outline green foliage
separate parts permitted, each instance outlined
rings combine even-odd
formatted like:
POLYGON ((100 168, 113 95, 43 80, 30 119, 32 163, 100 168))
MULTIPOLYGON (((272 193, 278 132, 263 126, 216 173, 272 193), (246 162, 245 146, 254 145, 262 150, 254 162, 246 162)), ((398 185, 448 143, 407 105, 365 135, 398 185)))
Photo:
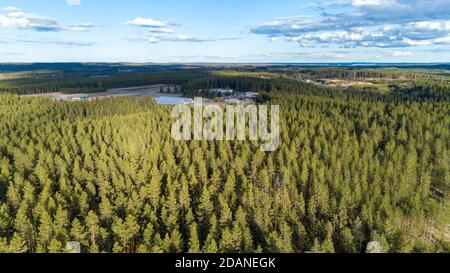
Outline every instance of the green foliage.
MULTIPOLYGON (((423 98, 408 99, 370 94, 323 89, 292 80, 243 78, 242 82, 226 77, 221 85, 236 84, 236 88, 257 87, 265 91, 264 100, 271 104, 279 104, 281 111, 281 143, 279 149, 271 153, 261 153, 256 143, 233 141, 208 142, 204 141, 177 142, 172 140, 170 108, 155 105, 151 98, 122 98, 80 102, 56 102, 49 99, 0 94, 0 252, 61 252, 69 241, 79 241, 84 252, 362 252, 369 241, 377 240, 386 252, 448 252, 448 242, 440 234, 448 224, 448 202, 450 178, 450 103, 442 98, 438 100, 423 98)), ((209 79, 191 84, 192 89, 215 80, 209 79)))
POLYGON ((35 71, 14 73, 0 74, 0 93, 29 94, 54 93, 54 92, 71 93, 88 93, 103 92, 108 89, 158 84, 181 84, 196 78, 209 75, 208 73, 201 71, 182 71, 153 71, 131 72, 111 71, 107 68, 103 66, 98 73, 107 73, 99 77, 95 75, 86 74, 86 71, 79 72, 67 71, 57 71, 49 72, 35 71))

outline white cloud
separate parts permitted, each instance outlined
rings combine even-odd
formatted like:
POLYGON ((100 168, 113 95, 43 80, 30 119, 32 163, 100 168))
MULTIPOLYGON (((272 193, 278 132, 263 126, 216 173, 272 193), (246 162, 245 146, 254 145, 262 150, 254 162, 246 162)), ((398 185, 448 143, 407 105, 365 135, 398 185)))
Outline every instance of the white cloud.
POLYGON ((396 3, 395 2, 394 0, 352 0, 352 5, 357 7, 362 6, 384 6, 392 4, 396 3))
POLYGON ((431 45, 433 41, 431 40, 419 40, 421 41, 413 40, 408 38, 404 38, 403 42, 404 41, 406 45, 411 46, 424 46, 431 45))
POLYGON ((149 30, 149 32, 156 33, 173 33, 174 31, 173 29, 164 27, 160 27, 162 28, 154 28, 149 30))
POLYGON ((396 57, 401 57, 412 56, 414 55, 413 52, 407 51, 393 51, 391 55, 391 56, 396 57))
POLYGON ((261 35, 265 35, 271 40, 278 37, 285 37, 287 41, 297 42, 301 46, 322 46, 337 45, 341 47, 401 47, 424 46, 448 43, 450 32, 450 0, 338 0, 333 3, 339 3, 340 11, 333 9, 334 13, 321 9, 320 15, 314 17, 301 15, 296 17, 282 18, 272 22, 251 26, 250 33, 261 35))
POLYGON ((234 40, 239 38, 211 38, 207 37, 191 36, 183 34, 169 35, 175 32, 171 27, 181 26, 176 23, 166 21, 158 20, 151 18, 138 17, 126 22, 125 21, 125 25, 139 27, 148 29, 149 34, 145 34, 138 38, 126 39, 132 41, 145 41, 150 43, 171 42, 185 42, 196 43, 216 41, 234 40))
POLYGON ((72 25, 68 28, 70 31, 77 32, 85 32, 90 29, 94 27, 95 27, 95 25, 91 23, 85 23, 81 24, 78 24, 72 25))
POLYGON ((20 9, 12 6, 8 6, 8 7, 1 8, 0 11, 9 13, 10 12, 14 12, 21 11, 20 9))
POLYGON ((205 37, 191 36, 182 34, 176 35, 164 35, 152 34, 150 35, 146 35, 140 38, 128 39, 125 40, 134 41, 143 41, 151 43, 170 42, 186 42, 195 43, 210 42, 219 41, 236 40, 240 38, 232 37, 213 38, 205 37))
POLYGON ((161 21, 150 18, 148 18, 138 17, 134 19, 126 22, 125 24, 127 25, 140 27, 155 28, 165 28, 169 26, 166 22, 161 21))
POLYGON ((150 18, 138 17, 124 23, 127 24, 125 25, 132 26, 150 29, 149 30, 149 32, 153 33, 164 34, 174 33, 174 30, 170 27, 173 26, 178 26, 177 24, 154 19, 150 18))
POLYGON ((5 13, 0 14, 0 27, 8 27, 20 29, 30 29, 38 31, 58 31, 62 30, 62 28, 57 21, 52 18, 44 16, 38 14, 25 12, 17 8, 12 7, 8 7, 1 10, 5 13))
POLYGON ((70 6, 80 6, 81 4, 81 0, 67 0, 67 4, 70 6))
POLYGON ((435 39, 435 42, 438 44, 450 44, 450 35, 449 35, 445 37, 442 37, 435 39))
POLYGON ((449 20, 447 21, 422 21, 418 22, 410 23, 410 26, 417 30, 433 30, 437 31, 450 30, 450 22, 449 20))
POLYGON ((91 23, 76 24, 68 26, 64 26, 60 25, 56 19, 38 14, 24 11, 18 8, 12 7, 7 7, 0 9, 0 27, 4 27, 25 30, 33 30, 41 32, 73 31, 74 32, 84 32, 96 26, 91 23))
POLYGON ((21 44, 42 45, 54 45, 68 47, 87 47, 95 45, 95 43, 94 42, 82 41, 68 40, 52 39, 41 38, 43 39, 35 38, 22 37, 18 36, 20 37, 10 37, 6 39, 2 40, 0 40, 0 43, 13 44, 21 44))
POLYGON ((206 37, 197 37, 180 34, 181 35, 170 36, 150 35, 145 37, 144 39, 149 42, 153 43, 162 42, 204 42, 211 41, 211 39, 206 37))

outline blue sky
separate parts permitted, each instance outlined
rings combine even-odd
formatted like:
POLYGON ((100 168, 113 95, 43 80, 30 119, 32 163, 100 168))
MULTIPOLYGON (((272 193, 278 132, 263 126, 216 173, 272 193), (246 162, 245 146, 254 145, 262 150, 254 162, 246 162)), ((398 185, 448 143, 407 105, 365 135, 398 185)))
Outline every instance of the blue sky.
POLYGON ((328 1, 272 0, 87 0, 0 0, 0 62, 65 62, 70 61, 93 62, 450 62, 450 0, 334 0, 328 1))

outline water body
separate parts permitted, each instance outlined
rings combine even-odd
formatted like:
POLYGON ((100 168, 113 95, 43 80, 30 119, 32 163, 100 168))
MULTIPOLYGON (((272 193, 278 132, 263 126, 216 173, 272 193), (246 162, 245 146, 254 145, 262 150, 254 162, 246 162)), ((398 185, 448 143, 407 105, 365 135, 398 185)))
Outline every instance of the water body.
POLYGON ((160 96, 162 97, 156 97, 155 100, 158 103, 156 104, 165 105, 174 105, 185 104, 189 104, 193 103, 193 99, 188 98, 176 97, 164 96, 160 96))

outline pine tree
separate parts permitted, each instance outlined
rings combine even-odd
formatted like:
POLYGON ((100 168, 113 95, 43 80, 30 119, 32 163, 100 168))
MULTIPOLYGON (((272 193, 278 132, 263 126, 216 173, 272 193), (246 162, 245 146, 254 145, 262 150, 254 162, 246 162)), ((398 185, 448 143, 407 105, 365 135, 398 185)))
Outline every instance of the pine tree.
POLYGON ((11 240, 7 251, 11 253, 26 253, 28 250, 28 246, 27 248, 26 241, 18 234, 20 233, 14 233, 11 240))
POLYGON ((218 251, 217 243, 216 242, 213 236, 211 234, 207 236, 203 247, 202 250, 205 253, 217 253, 218 251))
POLYGON ((233 251, 235 247, 233 239, 232 232, 228 229, 230 228, 225 228, 223 231, 221 236, 220 247, 219 247, 221 252, 224 253, 228 253, 233 252, 233 251))
POLYGON ((354 239, 350 229, 349 228, 345 228, 340 234, 339 244, 340 246, 339 248, 340 252, 349 253, 355 253, 356 251, 354 244, 354 239))
POLYGON ((210 216, 213 209, 213 205, 210 199, 210 195, 208 190, 207 187, 204 187, 202 193, 200 197, 197 213, 199 223, 201 223, 201 229, 204 230, 207 226, 208 222, 207 222, 210 216))
POLYGON ((76 241, 80 243, 83 246, 87 245, 85 228, 83 227, 78 219, 75 219, 72 221, 70 233, 71 237, 70 241, 76 241))
POLYGON ((99 220, 96 214, 92 211, 90 211, 87 216, 86 218, 87 236, 89 238, 89 242, 91 246, 95 246, 97 243, 97 239, 100 233, 99 220))
POLYGON ((53 226, 51 218, 47 212, 43 211, 40 218, 40 224, 38 229, 39 251, 42 252, 47 252, 48 248, 49 245, 53 235, 53 226))
POLYGON ((200 253, 200 243, 198 237, 197 226, 194 224, 192 224, 189 229, 190 231, 189 237, 188 252, 191 253, 200 253))
POLYGON ((128 215, 124 221, 120 218, 115 218, 113 224, 112 229, 118 240, 115 245, 115 250, 122 252, 131 253, 135 252, 136 244, 136 237, 140 229, 139 225, 136 220, 134 216, 128 215))
POLYGON ((69 224, 68 215, 67 211, 59 207, 56 212, 54 222, 54 230, 55 238, 59 241, 63 243, 67 242, 68 238, 68 228, 69 224))
POLYGON ((50 241, 50 243, 48 247, 48 252, 53 253, 62 253, 64 252, 63 247, 63 245, 58 239, 54 238, 50 241))

